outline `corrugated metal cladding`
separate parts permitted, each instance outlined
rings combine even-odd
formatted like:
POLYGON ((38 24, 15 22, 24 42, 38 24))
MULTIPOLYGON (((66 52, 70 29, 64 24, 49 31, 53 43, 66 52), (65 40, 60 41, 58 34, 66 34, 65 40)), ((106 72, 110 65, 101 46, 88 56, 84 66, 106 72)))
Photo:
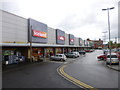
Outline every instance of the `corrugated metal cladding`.
MULTIPOLYGON (((30 39, 29 37, 28 39, 28 34, 29 36, 31 31, 32 38, 32 42, 38 42, 38 44, 44 43, 48 45, 56 45, 60 44, 62 45, 79 46, 79 38, 75 37, 73 36, 75 35, 67 34, 63 31, 58 29, 54 29, 49 27, 45 24, 35 20, 31 19, 26 19, 16 15, 10 13, 5 11, 1 11, 0 9, 0 16, 2 19, 0 20, 0 24, 2 24, 2 29, 1 28, 0 30, 2 30, 2 41, 3 43, 6 42, 20 42, 27 43, 30 39), (46 38, 45 36, 44 34, 46 34, 46 38), (58 39, 57 41, 56 43, 56 39, 58 39), (58 37, 55 36, 60 36, 58 37)), ((84 42, 81 43, 84 44, 84 42)))
POLYGON ((79 46, 79 38, 75 37, 74 38, 74 44, 75 46, 79 46))
POLYGON ((69 35, 65 33, 65 45, 69 45, 69 35))
POLYGON ((25 19, 23 18, 12 14, 4 11, 2 11, 2 16, 1 14, 2 18, 2 42, 28 42, 28 36, 27 38, 28 34, 28 24, 26 23, 28 23, 27 19, 25 19))
POLYGON ((55 45, 56 43, 56 33, 55 29, 48 27, 48 40, 47 44, 50 44, 55 45))

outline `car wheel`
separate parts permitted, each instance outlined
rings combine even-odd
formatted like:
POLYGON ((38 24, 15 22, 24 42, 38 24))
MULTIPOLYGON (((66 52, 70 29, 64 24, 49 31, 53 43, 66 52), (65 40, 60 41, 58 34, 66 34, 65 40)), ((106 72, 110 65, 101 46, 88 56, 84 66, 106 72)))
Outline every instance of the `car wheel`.
POLYGON ((105 59, 101 57, 100 60, 104 60, 105 59))
POLYGON ((63 61, 63 59, 60 59, 60 61, 63 61))

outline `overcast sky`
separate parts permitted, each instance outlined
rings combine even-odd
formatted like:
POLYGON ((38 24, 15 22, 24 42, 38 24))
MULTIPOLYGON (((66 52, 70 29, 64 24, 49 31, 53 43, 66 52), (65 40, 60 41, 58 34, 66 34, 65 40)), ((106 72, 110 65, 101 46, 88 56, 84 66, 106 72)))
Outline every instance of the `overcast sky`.
MULTIPOLYGON (((62 30, 69 34, 72 34, 77 37, 81 37, 83 39, 88 39, 86 38, 94 39, 98 40, 99 38, 104 39, 104 33, 102 32, 108 31, 108 27, 106 26, 108 25, 107 18, 107 11, 102 11, 103 8, 115 7, 115 9, 111 10, 110 11, 110 15, 111 33, 111 37, 114 41, 116 36, 117 38, 118 36, 118 1, 120 0, 3 0, 2 3, 2 9, 13 13, 26 18, 32 18, 38 21, 42 22, 55 29, 57 28, 62 30)), ((106 34, 106 41, 108 37, 108 32, 106 34)))

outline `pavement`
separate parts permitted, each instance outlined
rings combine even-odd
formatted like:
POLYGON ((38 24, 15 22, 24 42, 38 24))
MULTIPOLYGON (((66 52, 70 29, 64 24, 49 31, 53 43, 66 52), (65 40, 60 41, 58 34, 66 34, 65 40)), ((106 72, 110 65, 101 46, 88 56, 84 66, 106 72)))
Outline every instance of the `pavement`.
POLYGON ((3 68, 4 69, 2 73, 2 85, 3 89, 10 88, 33 88, 33 89, 35 88, 39 90, 43 88, 79 88, 79 87, 68 81, 61 77, 57 72, 57 68, 65 62, 62 62, 46 61, 42 62, 36 62, 20 64, 9 65, 3 68))
POLYGON ((120 72, 120 65, 107 65, 108 68, 115 70, 120 72))
MULTIPOLYGON (((67 73, 64 72, 64 68, 66 67, 62 66, 64 67, 59 68, 61 72, 61 74, 65 75, 67 75, 67 78, 67 80, 75 84, 75 85, 79 86, 77 87, 75 86, 73 85, 70 87, 69 86, 70 83, 67 82, 67 85, 60 85, 60 82, 59 84, 60 86, 55 85, 57 86, 55 87, 60 87, 58 88, 62 87, 66 88, 66 86, 70 88, 77 88, 79 87, 82 86, 81 88, 86 88, 84 87, 89 88, 94 88, 89 85, 79 81, 76 79, 71 76, 73 75, 68 75, 67 74, 67 73)), ((4 72, 12 71, 14 69, 15 71, 15 67, 19 67, 16 69, 23 67, 23 66, 27 67, 28 65, 28 68, 30 64, 32 67, 33 63, 32 61, 32 63, 27 63, 29 62, 22 64, 24 63, 22 63, 18 65, 18 64, 9 65, 1 69, 4 69, 4 72)), ((111 69, 118 71, 120 71, 120 69, 119 65, 110 65, 112 66, 108 65, 106 66, 109 67, 111 69)), ((69 59, 69 62, 64 62, 64 65, 71 63, 74 63, 72 62, 77 61, 77 59, 69 59)), ((54 69, 60 65, 61 65, 63 64, 58 62, 58 65, 54 67, 54 69)), ((44 84, 40 83, 42 86, 43 87, 45 87, 44 84)), ((55 86, 51 84, 50 87, 54 88, 53 87, 55 86)), ((43 63, 48 61, 49 60, 44 60, 43 63)), ((57 81, 55 80, 57 79, 52 80, 54 79, 50 80, 52 81, 52 84, 54 80, 57 81)), ((59 82, 60 79, 59 78, 61 77, 57 78, 59 82)), ((52 63, 55 61, 50 61, 52 63)), ((53 71, 53 67, 51 70, 53 71)), ((36 62, 34 62, 34 63, 38 63, 36 62)), ((6 82, 7 82, 7 81, 5 78, 6 82)), ((62 83, 64 82, 62 81, 61 81, 62 83)), ((38 84, 37 87, 39 86, 38 84)), ((50 85, 45 85, 48 86, 50 85)), ((49 83, 51 83, 50 81, 49 83)), ((48 79, 47 80, 48 82, 48 79)), ((8 86, 9 88, 9 85, 8 86)))

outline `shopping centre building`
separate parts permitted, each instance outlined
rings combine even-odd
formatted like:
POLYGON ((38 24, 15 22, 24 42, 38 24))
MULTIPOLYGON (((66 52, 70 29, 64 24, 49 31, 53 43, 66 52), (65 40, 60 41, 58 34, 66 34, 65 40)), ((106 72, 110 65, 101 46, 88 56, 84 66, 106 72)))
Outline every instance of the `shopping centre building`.
POLYGON ((55 55, 61 53, 65 53, 73 51, 75 51, 83 49, 90 48, 89 43, 85 40, 81 40, 83 39, 79 37, 75 37, 73 34, 69 34, 65 33, 65 31, 58 29, 54 29, 50 27, 47 26, 49 25, 40 22, 36 20, 30 18, 28 19, 18 16, 8 12, 4 11, 1 10, 0 17, 2 17, 2 21, 0 21, 0 22, 2 25, 2 42, 0 43, 2 46, 2 60, 4 61, 8 60, 8 63, 6 64, 10 64, 19 62, 18 58, 22 58, 19 60, 26 61, 30 61, 32 57, 33 61, 37 60, 36 61, 43 57, 47 58, 48 57, 51 55, 55 55))

